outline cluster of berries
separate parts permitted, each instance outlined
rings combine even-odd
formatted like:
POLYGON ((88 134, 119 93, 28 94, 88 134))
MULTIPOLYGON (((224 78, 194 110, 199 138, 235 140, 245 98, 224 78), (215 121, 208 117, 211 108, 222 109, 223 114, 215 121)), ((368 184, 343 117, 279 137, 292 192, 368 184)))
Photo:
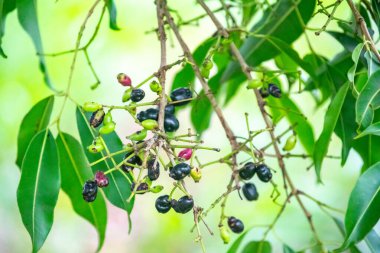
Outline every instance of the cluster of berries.
POLYGON ((100 188, 108 186, 109 182, 108 178, 107 177, 102 171, 98 171, 95 175, 95 179, 93 180, 87 180, 84 185, 82 193, 84 200, 88 202, 93 202, 96 198, 98 190, 98 187, 101 187, 100 188))

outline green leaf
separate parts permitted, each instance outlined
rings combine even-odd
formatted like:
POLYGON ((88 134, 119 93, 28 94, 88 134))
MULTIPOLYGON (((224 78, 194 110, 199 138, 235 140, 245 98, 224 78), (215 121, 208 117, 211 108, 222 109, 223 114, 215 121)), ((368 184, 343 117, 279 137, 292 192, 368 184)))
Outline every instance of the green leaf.
POLYGON ((380 69, 380 65, 376 59, 376 56, 370 51, 366 51, 364 54, 364 56, 367 62, 368 74, 368 76, 370 76, 374 73, 380 69))
POLYGON ((380 216, 379 208, 380 204, 380 161, 372 166, 360 176, 350 196, 347 210, 345 218, 345 222, 346 234, 344 243, 339 249, 340 252, 352 245, 362 240, 370 231, 379 220, 380 216))
POLYGON ((323 130, 319 138, 315 144, 314 153, 313 157, 314 161, 317 178, 320 183, 321 179, 321 169, 323 160, 327 153, 330 140, 331 137, 336 125, 347 93, 350 84, 347 83, 339 89, 336 95, 333 99, 326 113, 324 123, 323 130))
MULTIPOLYGON (((344 238, 345 234, 345 229, 343 221, 342 222, 339 218, 333 217, 332 217, 339 231, 344 238)), ((352 253, 360 253, 360 250, 354 245, 353 245, 349 248, 351 252, 352 253)))
MULTIPOLYGON (((126 174, 120 170, 109 173, 109 186, 103 189, 108 200, 114 205, 127 211, 130 220, 130 214, 132 210, 134 202, 134 197, 128 204, 127 200, 131 193, 130 189, 131 185, 126 174)), ((77 108, 76 114, 78 130, 79 132, 82 145, 85 149, 85 153, 88 160, 91 163, 100 159, 107 155, 103 152, 94 154, 87 151, 86 147, 91 144, 95 137, 98 136, 96 130, 90 126, 88 121, 90 114, 86 114, 79 108, 77 108)), ((120 139, 114 131, 113 133, 103 136, 105 142, 112 153, 123 149, 123 145, 120 139)), ((110 160, 105 160, 92 166, 92 172, 109 170, 115 166, 110 160)), ((123 160, 123 154, 113 156, 117 165, 123 160)), ((131 222, 129 219, 129 229, 131 229, 131 222)))
POLYGON ((32 108, 24 117, 21 123, 18 135, 17 145, 18 147, 16 163, 21 170, 22 161, 28 146, 34 135, 44 129, 46 129, 49 123, 53 107, 54 101, 54 96, 50 96, 40 101, 35 105, 32 108))
MULTIPOLYGON (((286 117, 290 124, 291 125, 295 125, 294 129, 296 132, 301 144, 302 144, 308 154, 312 155, 314 147, 315 142, 313 129, 310 124, 302 113, 302 112, 294 102, 285 94, 279 99, 270 97, 266 100, 272 112, 278 112, 272 115, 282 114, 286 117), (282 109, 276 109, 280 107, 282 109)), ((282 116, 274 116, 275 119, 282 116)))
POLYGON ((368 126, 372 123, 373 117, 373 109, 371 108, 371 104, 379 93, 380 93, 380 70, 379 70, 369 77, 367 83, 359 95, 357 100, 356 107, 356 122, 357 122, 359 126, 367 127, 368 126))
POLYGON ((16 0, 0 0, 0 54, 3 58, 7 58, 7 57, 2 47, 2 37, 4 36, 5 32, 5 26, 6 16, 12 11, 16 8, 16 0))
POLYGON ((27 0, 16 0, 16 3, 18 18, 21 25, 31 38, 33 42, 37 52, 39 53, 39 63, 40 69, 44 76, 44 80, 48 87, 54 91, 56 91, 51 81, 48 73, 47 66, 45 61, 45 57, 43 55, 43 46, 38 23, 37 8, 37 1, 27 0))
POLYGON ((366 129, 357 136, 354 138, 360 138, 367 135, 375 135, 380 136, 380 122, 376 122, 378 123, 375 123, 366 128, 366 129))
POLYGON ((267 241, 251 241, 245 246, 242 252, 243 253, 253 253, 251 252, 260 253, 270 253, 272 252, 272 248, 270 243, 267 241))
POLYGON ((372 229, 368 234, 365 239, 365 241, 368 247, 372 253, 376 253, 380 252, 380 238, 376 231, 372 229))
POLYGON ((73 208, 77 214, 88 221, 97 229, 99 237, 99 242, 97 250, 98 252, 100 250, 104 242, 107 220, 107 213, 106 204, 102 194, 99 191, 95 201, 90 203, 83 200, 82 193, 82 189, 85 181, 93 178, 93 174, 89 167, 82 147, 76 139, 70 135, 62 132, 60 132, 57 138, 57 146, 60 159, 61 185, 62 189, 70 198, 73 208))
POLYGON ((233 243, 227 252, 228 253, 237 253, 240 245, 243 240, 249 231, 250 230, 247 230, 239 236, 233 243))
POLYGON ((242 11, 243 9, 242 25, 243 27, 247 25, 250 21, 256 12, 258 8, 256 1, 252 0, 242 0, 242 11))
POLYGON ((120 30, 120 29, 117 24, 117 12, 116 5, 114 0, 106 0, 107 2, 107 7, 109 15, 109 27, 113 30, 120 30))
MULTIPOLYGON (((240 50, 245 59, 250 66, 258 66, 263 62, 276 56, 279 52, 271 43, 267 41, 266 36, 276 37, 286 43, 290 44, 296 40, 303 32, 305 24, 309 21, 313 14, 315 7, 316 0, 301 0, 297 1, 289 0, 281 0, 283 1, 278 1, 276 5, 270 7, 264 14, 261 20, 258 21, 251 29, 252 32, 256 34, 265 35, 259 37, 255 36, 249 37, 243 44, 240 50)), ((224 82, 240 71, 240 65, 236 62, 231 62, 223 75, 222 82, 224 82)))
POLYGON ((46 129, 36 134, 32 140, 26 152, 22 165, 22 171, 17 193, 17 201, 22 220, 31 237, 33 248, 33 252, 37 252, 41 247, 45 241, 52 226, 53 222, 54 210, 58 197, 60 186, 60 182, 59 163, 55 141, 53 136, 49 130, 46 129))
POLYGON ((293 249, 288 246, 289 245, 284 244, 283 247, 283 253, 296 253, 293 249))
MULTIPOLYGON (((171 89, 172 90, 176 89, 180 87, 192 87, 194 83, 195 79, 195 75, 193 70, 190 64, 187 64, 175 75, 171 89)), ((198 66, 201 64, 207 55, 208 52, 211 47, 215 42, 217 38, 210 38, 206 40, 201 44, 201 45, 197 47, 193 54, 193 57, 198 66)))
POLYGON ((347 73, 348 80, 352 83, 354 84, 355 76, 358 63, 358 62, 360 58, 361 52, 363 49, 364 45, 363 43, 359 43, 355 48, 352 54, 352 59, 354 63, 354 64, 349 70, 347 73))

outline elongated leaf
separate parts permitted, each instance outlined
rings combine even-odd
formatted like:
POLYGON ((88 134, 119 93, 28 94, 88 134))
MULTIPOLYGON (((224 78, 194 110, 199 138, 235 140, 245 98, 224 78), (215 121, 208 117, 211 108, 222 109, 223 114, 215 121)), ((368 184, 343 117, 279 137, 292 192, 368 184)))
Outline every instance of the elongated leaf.
POLYGON ((380 70, 376 72, 371 76, 370 76, 367 83, 359 95, 357 100, 356 107, 356 122, 361 126, 365 127, 369 126, 372 122, 373 118, 373 111, 371 107, 371 104, 379 93, 380 93, 380 70))
POLYGON ((380 252, 380 237, 376 232, 376 231, 372 229, 368 234, 365 239, 365 241, 368 247, 372 253, 376 253, 380 252))
POLYGON ((287 245, 285 243, 283 246, 283 253, 295 253, 295 251, 287 245))
POLYGON ((355 75, 357 67, 361 52, 363 49, 364 45, 363 43, 359 43, 355 48, 352 54, 352 59, 354 63, 354 64, 349 70, 347 74, 348 80, 352 83, 354 83, 355 75))
MULTIPOLYGON (((343 221, 341 219, 334 217, 332 217, 339 231, 342 235, 344 238, 345 234, 345 229, 343 221)), ((353 253, 360 253, 360 250, 354 245, 353 245, 349 247, 350 252, 353 253)))
POLYGON ((272 252, 272 248, 270 243, 267 241, 251 241, 245 246, 242 252, 243 253, 253 253, 251 252, 260 253, 270 253, 272 252))
POLYGON ((7 58, 7 57, 2 47, 2 37, 4 36, 5 30, 5 26, 6 16, 12 11, 16 8, 16 0, 0 0, 0 54, 3 58, 7 58))
MULTIPOLYGON (((117 170, 109 174, 109 186, 103 189, 108 200, 114 205, 127 211, 128 217, 132 210, 134 201, 134 197, 128 204, 127 200, 131 193, 131 184, 123 171, 117 170)), ((79 108, 77 108, 76 115, 78 129, 83 147, 85 147, 85 153, 88 160, 91 163, 104 157, 106 153, 98 153, 94 154, 89 152, 86 147, 92 143, 96 135, 96 130, 90 126, 88 120, 90 115, 85 113, 79 108)), ((123 144, 115 132, 104 136, 104 139, 111 153, 123 149, 123 144)), ((101 171, 106 171, 116 166, 109 160, 105 160, 92 166, 92 172, 101 171)), ((123 159, 123 154, 113 156, 116 164, 121 162, 123 159)), ((131 228, 131 222, 129 222, 130 230, 131 228)))
POLYGON ((116 5, 114 0, 106 0, 107 2, 107 7, 109 15, 109 27, 113 30, 120 30, 120 29, 117 24, 117 12, 116 5))
POLYGON ((239 248, 241 244, 241 243, 249 231, 250 230, 247 230, 237 238, 233 243, 227 252, 228 253, 237 253, 239 248))
POLYGON ((320 183, 321 179, 321 171, 322 163, 324 158, 327 153, 330 140, 331 137, 336 125, 347 93, 349 86, 350 85, 346 84, 342 86, 336 95, 333 99, 326 113, 325 118, 323 130, 319 138, 315 144, 314 153, 313 157, 314 161, 317 178, 320 183))
POLYGON ((37 252, 41 247, 45 241, 52 226, 53 222, 54 210, 58 197, 60 186, 60 181, 59 164, 56 146, 54 138, 49 130, 46 129, 36 134, 32 140, 26 152, 22 165, 22 171, 17 193, 17 201, 22 220, 31 237, 33 248, 33 252, 37 252))
POLYGON ((18 149, 16 163, 21 170, 22 161, 28 146, 34 135, 42 130, 47 128, 51 115, 53 107, 54 101, 54 96, 50 96, 42 100, 32 107, 32 109, 26 114, 21 123, 18 135, 18 149))
POLYGON ((355 138, 360 138, 367 135, 375 135, 380 136, 380 122, 376 122, 378 123, 373 124, 368 127, 355 138))
POLYGON ((252 0, 242 0, 242 8, 243 12, 242 25, 243 27, 247 25, 250 21, 256 12, 258 8, 256 1, 252 0))
POLYGON ((82 147, 78 141, 75 138, 68 134, 60 132, 57 138, 57 146, 60 159, 61 183, 62 189, 69 197, 76 213, 88 221, 97 229, 99 237, 99 242, 97 250, 98 252, 100 250, 104 242, 107 220, 107 213, 106 204, 102 194, 98 192, 96 200, 94 202, 88 203, 83 200, 82 193, 82 189, 85 181, 93 178, 93 174, 88 166, 86 158, 82 147))
POLYGON ((38 22, 37 11, 37 2, 29 0, 16 0, 17 12, 19 21, 21 25, 31 38, 33 42, 37 52, 39 53, 39 61, 40 69, 44 76, 44 80, 50 89, 56 91, 50 79, 48 72, 47 67, 43 53, 43 46, 38 22))
MULTIPOLYGON (((249 65, 254 66, 258 66, 263 62, 272 58, 280 52, 264 37, 269 36, 275 37, 289 44, 296 40, 303 32, 304 26, 311 18, 314 10, 316 1, 312 0, 302 0, 298 1, 288 0, 281 0, 283 1, 278 1, 276 5, 270 8, 257 23, 251 29, 252 33, 266 35, 262 37, 251 37, 246 40, 240 49, 240 51, 249 65)), ((240 65, 236 62, 231 62, 223 75, 222 82, 225 82, 238 72, 240 72, 240 65)))
POLYGON ((380 216, 379 208, 380 204, 380 162, 375 164, 362 174, 351 193, 345 218, 346 235, 344 243, 340 248, 341 251, 363 239, 370 231, 379 220, 380 216))

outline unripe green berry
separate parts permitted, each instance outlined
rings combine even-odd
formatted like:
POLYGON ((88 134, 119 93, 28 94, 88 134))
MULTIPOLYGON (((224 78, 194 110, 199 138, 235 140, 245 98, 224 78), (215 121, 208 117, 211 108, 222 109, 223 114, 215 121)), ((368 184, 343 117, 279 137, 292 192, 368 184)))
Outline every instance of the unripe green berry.
POLYGON ((109 134, 114 131, 115 127, 115 123, 113 122, 111 122, 107 124, 102 126, 99 130, 99 133, 103 135, 105 134, 109 134))
POLYGON ((110 123, 113 123, 112 118, 112 114, 109 112, 107 112, 104 117, 103 124, 106 125, 110 123))
POLYGON ((195 167, 191 169, 190 174, 190 175, 194 181, 194 182, 198 183, 200 180, 202 176, 202 173, 200 169, 195 167))
POLYGON ((291 135, 293 136, 288 137, 288 139, 287 139, 285 144, 283 148, 284 151, 289 151, 293 150, 297 142, 297 139, 295 135, 291 135))
POLYGON ((201 67, 200 70, 201 76, 204 78, 208 79, 210 74, 210 70, 203 67, 201 67))
POLYGON ((101 144, 99 143, 96 143, 89 145, 87 148, 90 153, 97 153, 101 152, 104 148, 105 147, 101 144))
POLYGON ((262 81, 257 79, 252 79, 254 80, 251 80, 248 82, 247 89, 255 89, 259 88, 263 85, 262 81))
POLYGON ((224 243, 224 244, 228 244, 230 240, 230 234, 228 230, 225 226, 221 226, 223 227, 220 227, 220 236, 224 243))
POLYGON ((157 81, 153 81, 150 83, 150 87, 151 91, 158 93, 162 91, 162 87, 157 81))
POLYGON ((150 130, 157 129, 158 127, 158 122, 156 120, 148 119, 146 120, 145 120, 141 123, 144 128, 148 130, 150 130))
POLYGON ((102 105, 95 102, 85 102, 83 106, 84 111, 90 112, 94 112, 102 108, 102 105))
POLYGON ((140 130, 142 131, 137 131, 137 132, 129 136, 128 138, 133 141, 141 141, 145 139, 147 135, 147 130, 145 129, 140 130))
POLYGON ((150 192, 154 193, 158 193, 162 191, 164 188, 164 187, 160 185, 157 185, 153 187, 150 189, 150 192))
POLYGON ((132 88, 127 89, 124 93, 122 98, 122 102, 126 102, 130 99, 132 90, 132 88))
POLYGON ((202 65, 204 69, 209 70, 211 70, 212 69, 214 64, 213 63, 211 60, 207 59, 203 62, 203 63, 202 65))

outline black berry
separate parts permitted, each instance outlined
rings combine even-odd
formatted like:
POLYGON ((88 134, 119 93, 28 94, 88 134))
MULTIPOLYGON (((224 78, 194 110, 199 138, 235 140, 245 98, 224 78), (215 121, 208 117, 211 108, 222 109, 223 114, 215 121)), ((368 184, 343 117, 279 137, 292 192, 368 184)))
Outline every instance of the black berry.
POLYGON ((271 180, 272 176, 272 174, 269 168, 265 164, 261 164, 257 166, 256 171, 258 177, 261 181, 265 182, 269 182, 271 180))
POLYGON ((242 191, 246 199, 249 201, 257 200, 259 196, 256 188, 254 184, 252 183, 247 183, 242 187, 242 191))
POLYGON ((95 180, 97 184, 97 186, 103 188, 101 187, 105 187, 108 186, 109 182, 109 181, 106 175, 101 171, 97 171, 95 175, 95 180))
POLYGON ((164 126, 165 132, 175 132, 179 127, 179 122, 175 115, 171 114, 166 114, 164 120, 164 126))
POLYGON ((172 104, 168 104, 170 105, 166 105, 165 110, 165 114, 174 114, 175 110, 175 106, 172 104))
MULTIPOLYGON (((139 156, 135 155, 131 157, 126 161, 126 163, 133 164, 142 165, 142 161, 139 156)), ((123 163, 121 167, 123 171, 127 172, 134 169, 134 167, 124 164, 123 163)), ((127 153, 124 158, 124 160, 132 154, 133 152, 129 153, 127 153)))
POLYGON ((178 200, 172 200, 171 203, 172 208, 178 213, 183 213, 183 214, 188 212, 193 209, 194 203, 193 199, 187 196, 183 196, 178 200))
POLYGON ((98 186, 97 185, 96 181, 90 180, 89 180, 85 182, 82 192, 83 198, 86 202, 92 202, 96 199, 98 186))
POLYGON ((130 99, 134 102, 138 102, 142 100, 145 96, 145 92, 141 89, 135 89, 133 90, 132 90, 130 99))
POLYGON ((263 88, 261 88, 260 87, 259 92, 263 99, 264 98, 265 98, 269 96, 268 90, 263 88))
POLYGON ((171 208, 171 202, 168 195, 164 195, 159 197, 158 197, 155 203, 156 210, 160 213, 167 213, 171 208))
POLYGON ((244 225, 242 221, 232 216, 228 218, 228 225, 231 230, 235 233, 241 233, 244 229, 244 225))
POLYGON ((104 113, 103 109, 99 109, 101 110, 98 110, 92 113, 90 120, 90 125, 96 128, 97 127, 102 123, 105 115, 105 111, 104 113))
POLYGON ((269 84, 268 87, 268 93, 274 97, 279 98, 281 97, 281 91, 279 87, 274 84, 269 84))
POLYGON ((256 171, 256 166, 255 164, 251 162, 247 162, 239 171, 239 175, 241 179, 246 180, 247 180, 251 179, 254 175, 256 171))
MULTIPOLYGON (((173 102, 178 101, 184 100, 192 98, 192 92, 187 88, 178 88, 171 92, 171 94, 170 97, 173 102)), ((189 100, 185 101, 184 101, 176 103, 173 105, 178 106, 187 104, 191 101, 189 100)))
POLYGON ((169 176, 172 178, 176 180, 180 180, 184 178, 188 175, 190 174, 191 169, 190 165, 189 165, 185 163, 178 163, 180 164, 176 164, 170 171, 169 176))
MULTIPOLYGON (((146 193, 141 191, 147 191, 149 188, 148 184, 144 182, 143 182, 139 184, 136 190, 136 194, 143 194, 146 193)), ((134 181, 131 185, 131 193, 134 189, 135 185, 134 181)))
POLYGON ((148 176, 151 181, 153 181, 157 180, 160 174, 160 166, 158 162, 156 162, 156 166, 154 166, 155 160, 157 159, 152 159, 147 162, 148 174, 148 176))

